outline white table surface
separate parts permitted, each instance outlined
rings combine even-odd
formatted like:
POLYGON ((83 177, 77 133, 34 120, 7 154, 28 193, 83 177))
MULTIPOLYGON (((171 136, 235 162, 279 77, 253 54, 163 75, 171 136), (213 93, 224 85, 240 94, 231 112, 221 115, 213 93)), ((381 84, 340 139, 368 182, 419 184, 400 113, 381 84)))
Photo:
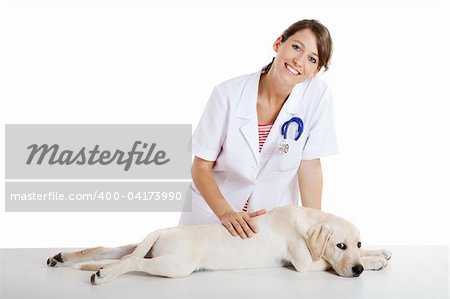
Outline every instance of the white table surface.
POLYGON ((139 298, 300 298, 356 298, 408 298, 448 298, 449 271, 448 264, 449 255, 447 246, 383 246, 394 253, 387 268, 381 271, 366 271, 358 278, 342 278, 331 272, 298 273, 292 268, 271 268, 231 271, 201 272, 195 273, 185 278, 173 279, 157 277, 135 272, 123 275, 111 283, 92 287, 89 279, 92 272, 76 270, 69 268, 50 268, 45 264, 48 257, 66 249, 0 249, 0 299, 27 298, 139 298))

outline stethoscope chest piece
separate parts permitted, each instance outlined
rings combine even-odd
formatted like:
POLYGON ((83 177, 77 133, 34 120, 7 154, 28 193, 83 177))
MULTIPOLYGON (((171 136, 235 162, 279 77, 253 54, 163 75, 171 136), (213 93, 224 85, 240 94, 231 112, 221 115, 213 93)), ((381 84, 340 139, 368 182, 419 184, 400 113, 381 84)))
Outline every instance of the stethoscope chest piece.
POLYGON ((284 139, 280 144, 279 147, 280 153, 287 153, 289 150, 289 143, 288 145, 284 139))

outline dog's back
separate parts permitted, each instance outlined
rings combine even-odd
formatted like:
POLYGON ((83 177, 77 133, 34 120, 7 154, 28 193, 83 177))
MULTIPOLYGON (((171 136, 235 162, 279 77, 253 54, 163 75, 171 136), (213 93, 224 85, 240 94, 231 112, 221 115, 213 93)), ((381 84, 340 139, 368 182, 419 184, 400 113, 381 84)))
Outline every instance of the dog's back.
POLYGON ((305 215, 313 213, 326 215, 322 212, 294 206, 287 206, 274 209, 267 214, 253 218, 258 228, 258 232, 253 237, 246 239, 232 236, 225 227, 219 224, 199 225, 182 226, 158 231, 158 238, 149 252, 148 257, 156 257, 164 255, 180 255, 195 262, 199 268, 213 270, 236 269, 265 267, 285 265, 288 258, 287 241, 291 238, 297 238, 297 234, 298 221, 305 230, 312 217, 305 215))

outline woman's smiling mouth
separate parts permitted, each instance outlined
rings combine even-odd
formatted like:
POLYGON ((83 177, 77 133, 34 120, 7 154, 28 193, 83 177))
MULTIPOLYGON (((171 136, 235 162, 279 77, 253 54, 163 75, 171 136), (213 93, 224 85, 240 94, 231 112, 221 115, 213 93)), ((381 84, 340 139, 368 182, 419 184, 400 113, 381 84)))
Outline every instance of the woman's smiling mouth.
POLYGON ((300 72, 299 72, 294 68, 288 64, 286 63, 285 62, 285 66, 292 75, 296 76, 300 75, 300 72))

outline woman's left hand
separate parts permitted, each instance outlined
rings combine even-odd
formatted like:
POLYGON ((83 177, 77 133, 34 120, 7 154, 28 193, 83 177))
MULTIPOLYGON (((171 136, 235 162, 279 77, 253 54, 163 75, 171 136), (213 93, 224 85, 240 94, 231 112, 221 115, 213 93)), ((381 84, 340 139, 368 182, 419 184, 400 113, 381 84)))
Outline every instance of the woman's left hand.
POLYGON ((251 218, 261 215, 265 214, 267 210, 263 209, 258 211, 252 212, 240 212, 230 211, 225 213, 221 215, 220 220, 223 226, 234 236, 239 236, 243 239, 249 238, 253 236, 253 234, 258 232, 258 228, 254 222, 251 218))

